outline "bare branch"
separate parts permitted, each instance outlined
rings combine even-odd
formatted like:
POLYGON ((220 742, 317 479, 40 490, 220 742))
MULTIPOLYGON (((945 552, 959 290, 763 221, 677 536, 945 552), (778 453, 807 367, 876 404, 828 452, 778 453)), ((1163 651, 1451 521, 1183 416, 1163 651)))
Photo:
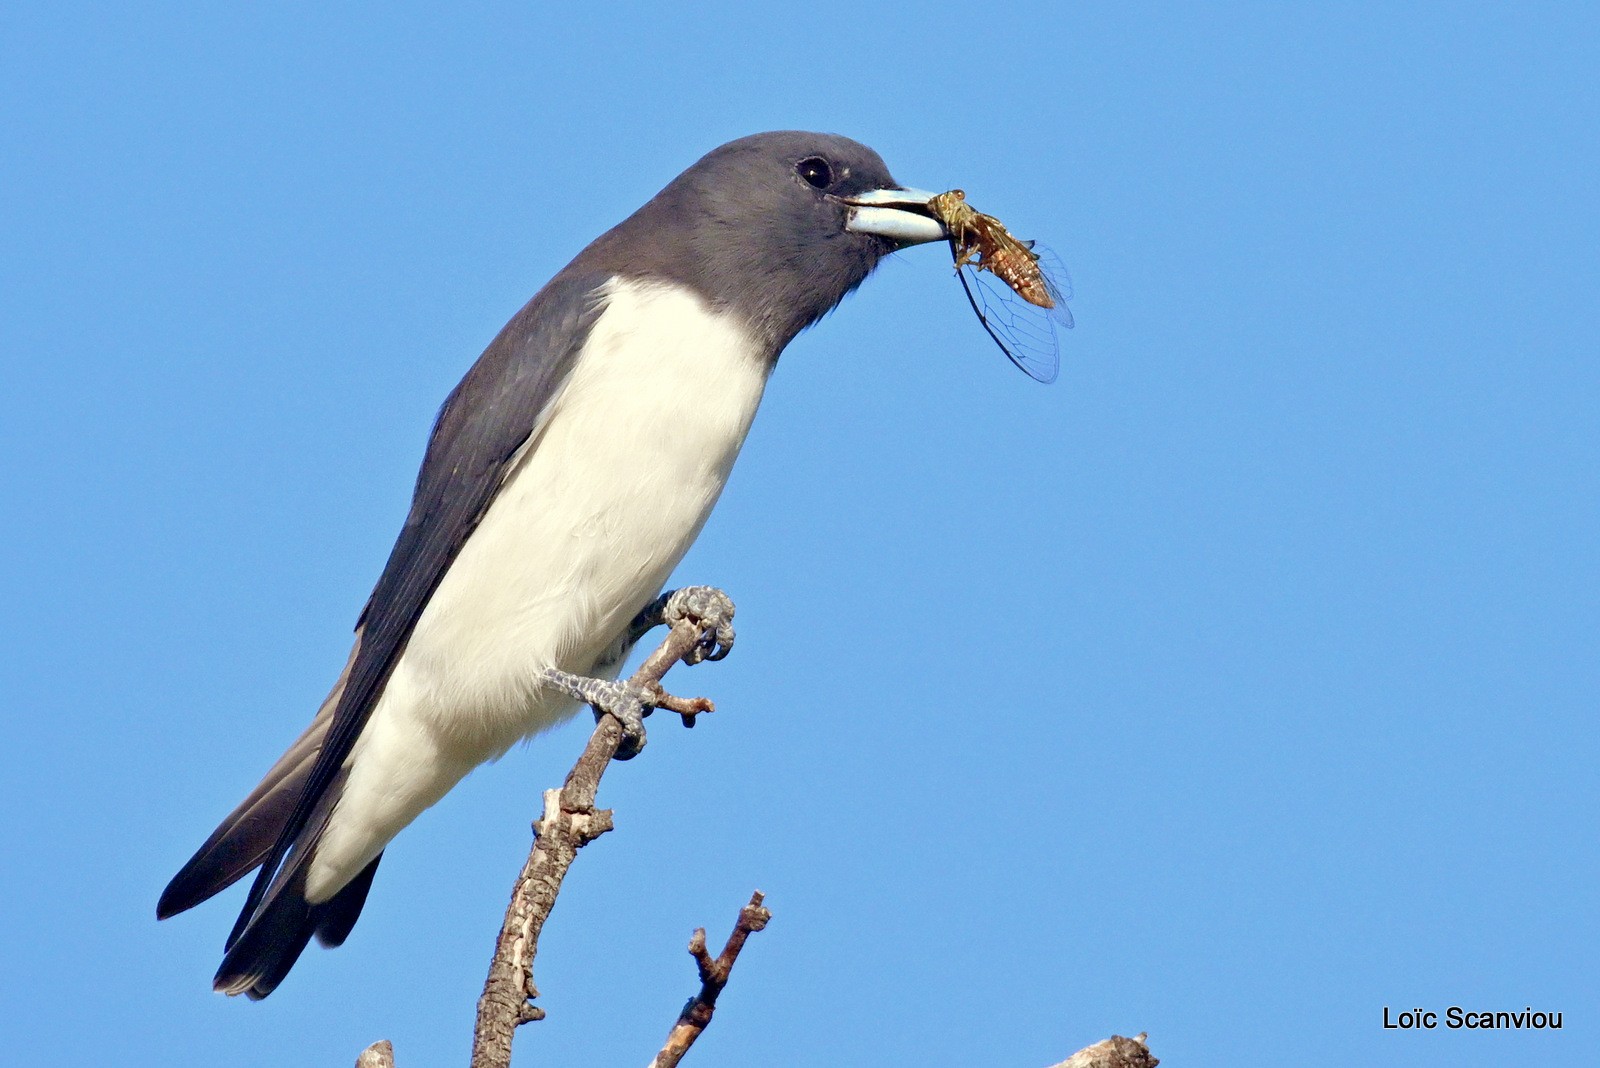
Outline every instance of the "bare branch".
MULTIPOLYGON (((560 789, 544 792, 542 816, 534 822, 535 841, 512 892, 477 1012, 471 1068, 510 1068, 512 1038, 517 1026, 545 1016, 531 1001, 538 996, 531 972, 540 934, 578 849, 613 828, 612 812, 593 807, 600 781, 624 738, 624 724, 609 713, 600 716, 586 747, 560 789)), ((719 957, 709 956, 704 928, 696 930, 688 946, 697 963, 701 989, 685 1006, 651 1068, 675 1068, 712 1018, 718 998, 749 935, 765 928, 771 917, 758 890, 743 909, 719 957)), ((681 619, 629 680, 651 705, 680 715, 686 726, 693 726, 696 714, 713 710, 710 700, 679 698, 665 692, 659 682, 675 663, 719 659, 733 639, 731 628, 720 628, 708 656, 709 633, 691 619, 681 619)), ((1133 1039, 1117 1036, 1082 1050, 1052 1068, 1156 1068, 1142 1033, 1133 1039)), ((361 1052, 355 1068, 395 1068, 392 1045, 383 1039, 361 1052)))
MULTIPOLYGON (((560 790, 545 791, 543 815, 534 823, 535 842, 513 890, 477 1011, 471 1068, 509 1068, 513 1033, 518 1025, 542 1018, 544 1013, 530 1002, 538 996, 531 971, 540 934, 578 849, 612 828, 612 812, 593 807, 599 783, 623 738, 623 724, 610 714, 602 715, 585 749, 560 790)), ((660 681, 672 666, 693 652, 702 640, 702 629, 687 619, 675 625, 658 648, 633 674, 631 682, 652 692, 652 701, 683 716, 687 723, 695 713, 711 710, 711 702, 702 699, 684 700, 659 692, 660 681)))
POLYGON ((1052 1068, 1153 1068, 1160 1063, 1150 1052, 1146 1044, 1147 1034, 1141 1033, 1133 1038, 1115 1036, 1079 1051, 1071 1057, 1052 1068))
POLYGON ((740 912, 737 922, 720 955, 714 960, 707 952, 705 929, 696 929, 687 948, 696 961, 702 986, 699 992, 686 1003, 663 1048, 652 1062, 653 1068, 674 1068, 711 1020, 717 999, 726 985, 733 966, 749 935, 763 929, 771 919, 771 912, 763 906, 764 895, 756 890, 749 903, 740 912))

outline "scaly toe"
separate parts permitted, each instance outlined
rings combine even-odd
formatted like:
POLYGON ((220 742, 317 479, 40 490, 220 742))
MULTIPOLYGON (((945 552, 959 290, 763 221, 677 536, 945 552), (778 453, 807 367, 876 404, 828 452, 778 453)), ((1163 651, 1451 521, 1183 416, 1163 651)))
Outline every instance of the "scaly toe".
POLYGON ((597 721, 606 714, 614 716, 622 726, 623 734, 615 759, 627 760, 637 755, 647 744, 643 719, 653 710, 648 694, 631 682, 596 679, 549 668, 543 674, 545 681, 558 690, 588 704, 594 709, 597 721))

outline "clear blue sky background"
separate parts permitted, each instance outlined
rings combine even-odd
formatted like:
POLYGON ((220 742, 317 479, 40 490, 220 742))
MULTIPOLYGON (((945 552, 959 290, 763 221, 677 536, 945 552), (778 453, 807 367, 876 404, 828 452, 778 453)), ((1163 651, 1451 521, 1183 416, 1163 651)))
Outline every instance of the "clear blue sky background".
POLYGON ((158 926, 153 901, 167 878, 304 724, 341 665, 355 617, 398 529, 434 409, 502 322, 575 252, 715 144, 763 128, 825 128, 872 143, 904 183, 967 189, 977 204, 1058 247, 1075 274, 1077 319, 1059 384, 1042 388, 1012 369, 976 326, 937 246, 902 255, 786 354, 725 498, 678 579, 726 586, 739 603, 740 647, 729 660, 676 677, 724 709, 691 734, 658 721, 649 751, 604 784, 620 829, 583 853, 542 944, 537 974, 551 1019, 520 1034, 522 1064, 644 1063, 692 988, 689 931, 724 933, 752 888, 766 890, 776 920, 750 947, 694 1064, 1045 1065, 1106 1034, 1146 1031, 1165 1064, 1580 1064, 1597 1055, 1597 579, 1600 26, 1588 5, 699 5, 658 4, 540 13, 530 4, 219 7, 13 5, 0 22, 0 457, 4 752, 0 1060, 20 1064, 347 1064, 372 1039, 392 1037, 404 1068, 464 1063, 476 994, 541 789, 558 781, 587 734, 577 723, 475 775, 396 841, 348 946, 309 954, 269 1002, 225 1001, 208 984, 241 892, 158 926), (1555 1034, 1385 1033, 1382 1007, 1563 1010, 1555 1034))

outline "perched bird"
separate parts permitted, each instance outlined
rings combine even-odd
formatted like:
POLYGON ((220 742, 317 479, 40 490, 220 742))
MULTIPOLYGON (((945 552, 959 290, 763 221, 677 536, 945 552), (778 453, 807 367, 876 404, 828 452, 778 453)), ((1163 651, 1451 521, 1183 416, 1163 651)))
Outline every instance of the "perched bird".
POLYGON ((875 151, 841 136, 777 131, 736 140, 707 154, 626 220, 587 246, 509 321, 446 400, 433 429, 404 528, 359 619, 346 668, 309 727, 165 888, 157 918, 185 911, 259 868, 213 984, 219 991, 262 999, 278 986, 314 934, 326 946, 343 942, 361 911, 383 851, 394 836, 477 766, 573 714, 583 701, 628 703, 615 674, 639 631, 634 619, 654 600, 718 500, 779 354, 796 335, 831 310, 893 250, 947 236, 925 207, 931 194, 900 187, 875 151))

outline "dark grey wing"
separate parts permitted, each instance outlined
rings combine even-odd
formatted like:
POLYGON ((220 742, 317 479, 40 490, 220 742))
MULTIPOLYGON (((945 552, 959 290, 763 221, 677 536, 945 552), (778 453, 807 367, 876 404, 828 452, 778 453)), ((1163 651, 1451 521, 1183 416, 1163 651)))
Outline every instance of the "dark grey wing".
MULTIPOLYGON (((265 918, 268 889, 291 884, 292 868, 302 868, 313 851, 302 832, 319 833, 329 805, 323 803, 392 672, 421 613, 455 557, 490 506, 519 450, 536 432, 569 373, 601 311, 603 276, 563 272, 512 318, 448 398, 436 421, 406 523, 359 621, 361 641, 316 760, 272 848, 267 853, 227 944, 231 950, 248 928, 265 918)), ((233 961, 235 969, 250 962, 233 961)))
POLYGON ((309 726, 272 767, 258 785, 221 823, 165 888, 157 904, 157 919, 164 919, 190 909, 223 890, 258 867, 273 847, 306 783, 361 645, 359 629, 345 668, 309 726))

